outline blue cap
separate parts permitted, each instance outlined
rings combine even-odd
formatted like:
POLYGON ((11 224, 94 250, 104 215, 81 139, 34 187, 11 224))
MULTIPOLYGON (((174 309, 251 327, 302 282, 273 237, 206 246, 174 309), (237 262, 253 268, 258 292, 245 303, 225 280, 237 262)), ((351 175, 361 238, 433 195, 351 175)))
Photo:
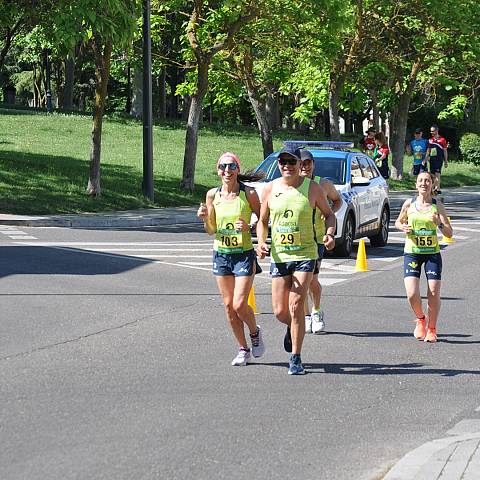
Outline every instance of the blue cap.
POLYGON ((285 154, 293 157, 300 161, 301 159, 301 150, 295 146, 287 144, 282 149, 279 153, 278 158, 285 154))

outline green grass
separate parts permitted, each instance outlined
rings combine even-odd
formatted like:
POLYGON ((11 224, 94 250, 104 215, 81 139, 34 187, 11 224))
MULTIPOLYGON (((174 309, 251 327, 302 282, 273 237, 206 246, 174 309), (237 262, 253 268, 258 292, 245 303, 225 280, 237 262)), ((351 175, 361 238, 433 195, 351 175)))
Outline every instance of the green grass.
MULTIPOLYGON (((190 195, 180 190, 179 185, 182 176, 185 130, 183 124, 164 124, 154 127, 154 159, 155 203, 151 203, 144 198, 141 191, 142 173, 142 124, 136 121, 119 118, 104 119, 101 165, 102 197, 95 199, 85 194, 88 176, 90 144, 91 116, 51 114, 0 109, 0 212, 26 214, 67 213, 133 209, 154 206, 176 206, 196 203, 203 199, 208 188, 218 184, 218 178, 214 167, 216 159, 223 152, 229 150, 238 154, 242 161, 242 170, 256 166, 262 159, 261 143, 256 129, 243 127, 205 126, 201 131, 199 139, 194 193, 190 195)), ((464 164, 451 164, 442 177, 442 187, 480 183, 480 169, 464 164)), ((281 131, 275 135, 275 148, 281 148, 281 141, 292 136, 292 132, 281 131)), ((393 188, 407 188, 413 185, 409 178, 402 182, 392 182, 393 188)))

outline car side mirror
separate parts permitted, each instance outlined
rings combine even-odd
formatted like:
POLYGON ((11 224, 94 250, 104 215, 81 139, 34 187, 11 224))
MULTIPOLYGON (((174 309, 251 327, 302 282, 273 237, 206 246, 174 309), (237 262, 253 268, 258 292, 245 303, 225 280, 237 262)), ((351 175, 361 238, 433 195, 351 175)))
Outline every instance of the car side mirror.
POLYGON ((368 178, 364 177, 352 177, 351 182, 352 186, 367 186, 370 184, 370 180, 368 178))

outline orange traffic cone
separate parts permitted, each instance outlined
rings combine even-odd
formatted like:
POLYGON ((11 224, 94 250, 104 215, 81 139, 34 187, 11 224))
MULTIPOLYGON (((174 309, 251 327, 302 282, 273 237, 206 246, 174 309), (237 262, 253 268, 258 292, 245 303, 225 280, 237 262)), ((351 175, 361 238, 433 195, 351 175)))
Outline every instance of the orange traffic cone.
POLYGON ((358 272, 365 272, 369 271, 367 264, 366 254, 365 241, 364 239, 360 239, 358 247, 355 271, 358 272))
POLYGON ((256 303, 254 290, 254 286, 252 284, 248 297, 248 304, 252 309, 254 313, 254 314, 258 314, 256 303))

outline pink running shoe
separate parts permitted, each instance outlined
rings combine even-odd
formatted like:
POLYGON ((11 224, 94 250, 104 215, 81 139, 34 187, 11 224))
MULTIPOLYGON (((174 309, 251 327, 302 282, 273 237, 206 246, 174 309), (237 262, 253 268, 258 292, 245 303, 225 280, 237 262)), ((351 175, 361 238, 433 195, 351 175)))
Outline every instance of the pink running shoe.
POLYGON ((424 340, 426 335, 426 320, 425 315, 422 319, 417 318, 416 321, 416 326, 413 334, 415 338, 420 340, 424 340))
POLYGON ((437 339, 436 328, 430 327, 428 327, 426 335, 424 339, 424 342, 428 342, 433 343, 437 342, 437 339))

